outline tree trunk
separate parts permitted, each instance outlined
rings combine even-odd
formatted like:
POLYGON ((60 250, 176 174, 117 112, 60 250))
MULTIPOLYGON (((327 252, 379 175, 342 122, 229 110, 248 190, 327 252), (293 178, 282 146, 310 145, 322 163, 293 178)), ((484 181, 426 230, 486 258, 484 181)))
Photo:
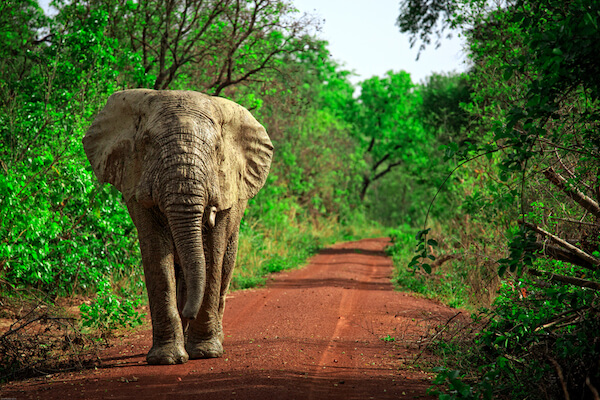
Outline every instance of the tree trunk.
POLYGON ((371 179, 370 176, 365 175, 363 179, 362 187, 360 193, 360 198, 361 202, 363 202, 366 195, 367 190, 371 183, 371 179))

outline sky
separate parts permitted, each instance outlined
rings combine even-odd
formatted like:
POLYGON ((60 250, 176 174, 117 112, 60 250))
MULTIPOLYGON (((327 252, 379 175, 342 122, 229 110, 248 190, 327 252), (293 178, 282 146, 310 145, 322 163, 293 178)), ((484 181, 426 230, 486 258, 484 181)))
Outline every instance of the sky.
MULTIPOLYGON (((389 70, 397 71, 402 70, 409 72, 414 83, 423 82, 425 78, 435 72, 440 73, 453 71, 461 72, 466 70, 465 55, 463 51, 463 42, 456 34, 452 40, 444 40, 440 48, 435 49, 435 45, 430 45, 416 61, 419 43, 410 49, 409 35, 400 33, 395 23, 399 13, 400 0, 292 0, 293 4, 302 12, 311 14, 323 21, 319 37, 329 42, 328 48, 332 57, 346 69, 354 72, 358 75, 350 79, 354 83, 376 76, 382 76, 389 70)), ((47 11, 49 0, 39 0, 39 4, 47 11)))
POLYGON ((381 76, 390 70, 398 71, 403 70, 409 72, 414 82, 421 82, 428 76, 435 72, 463 72, 468 67, 465 63, 466 57, 463 51, 463 42, 456 34, 452 40, 444 40, 440 48, 436 49, 434 44, 429 46, 416 61, 419 43, 410 49, 409 34, 401 34, 395 23, 399 13, 400 0, 293 0, 294 5, 302 12, 306 12, 322 18, 324 21, 320 37, 329 42, 329 50, 332 57, 347 69, 355 71, 359 76, 351 80, 355 82, 369 78, 375 75, 381 76))

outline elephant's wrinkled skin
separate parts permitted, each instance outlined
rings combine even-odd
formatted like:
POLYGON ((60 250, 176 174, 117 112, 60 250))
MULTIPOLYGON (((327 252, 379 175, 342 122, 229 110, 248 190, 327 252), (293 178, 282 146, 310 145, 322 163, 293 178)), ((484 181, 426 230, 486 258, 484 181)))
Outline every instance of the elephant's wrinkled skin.
POLYGON ((274 149, 265 130, 246 109, 230 101, 190 91, 160 91, 137 89, 119 92, 112 95, 83 138, 85 152, 100 182, 109 182, 122 192, 130 214, 138 231, 153 328, 153 346, 147 356, 149 364, 172 364, 185 362, 190 358, 220 357, 223 352, 222 320, 226 295, 236 258, 239 226, 248 199, 252 198, 265 183, 274 149))

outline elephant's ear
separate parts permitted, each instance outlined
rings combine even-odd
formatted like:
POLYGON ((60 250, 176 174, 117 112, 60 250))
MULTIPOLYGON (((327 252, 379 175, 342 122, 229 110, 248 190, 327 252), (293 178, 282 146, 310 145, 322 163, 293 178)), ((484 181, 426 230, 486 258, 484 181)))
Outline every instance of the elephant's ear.
POLYGON ((238 199, 249 199, 255 196, 264 184, 268 175, 273 154, 273 146, 265 129, 251 114, 247 109, 235 103, 215 96, 214 102, 222 115, 222 140, 221 144, 222 148, 217 151, 218 156, 220 196, 218 207, 219 210, 230 208, 238 199))
POLYGON ((83 139, 83 144, 85 152, 99 181, 103 183, 107 182, 112 184, 123 194, 125 199, 129 200, 134 196, 141 177, 142 169, 141 162, 135 151, 135 138, 147 118, 144 110, 148 107, 144 105, 152 94, 151 90, 128 90, 115 93, 109 97, 107 103, 94 120, 83 139))

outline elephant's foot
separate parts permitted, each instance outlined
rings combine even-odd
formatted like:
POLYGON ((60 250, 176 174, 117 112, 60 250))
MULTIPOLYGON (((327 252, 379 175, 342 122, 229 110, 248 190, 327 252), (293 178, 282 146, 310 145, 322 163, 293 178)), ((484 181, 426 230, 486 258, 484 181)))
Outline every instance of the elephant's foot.
POLYGON ((175 343, 169 343, 162 345, 154 345, 147 355, 146 357, 148 364, 157 365, 164 365, 181 364, 187 362, 189 358, 188 354, 182 346, 175 343))
POLYGON ((196 342, 187 342, 185 348, 191 360, 192 359, 217 358, 223 356, 223 347, 221 341, 217 337, 209 339, 196 342))

